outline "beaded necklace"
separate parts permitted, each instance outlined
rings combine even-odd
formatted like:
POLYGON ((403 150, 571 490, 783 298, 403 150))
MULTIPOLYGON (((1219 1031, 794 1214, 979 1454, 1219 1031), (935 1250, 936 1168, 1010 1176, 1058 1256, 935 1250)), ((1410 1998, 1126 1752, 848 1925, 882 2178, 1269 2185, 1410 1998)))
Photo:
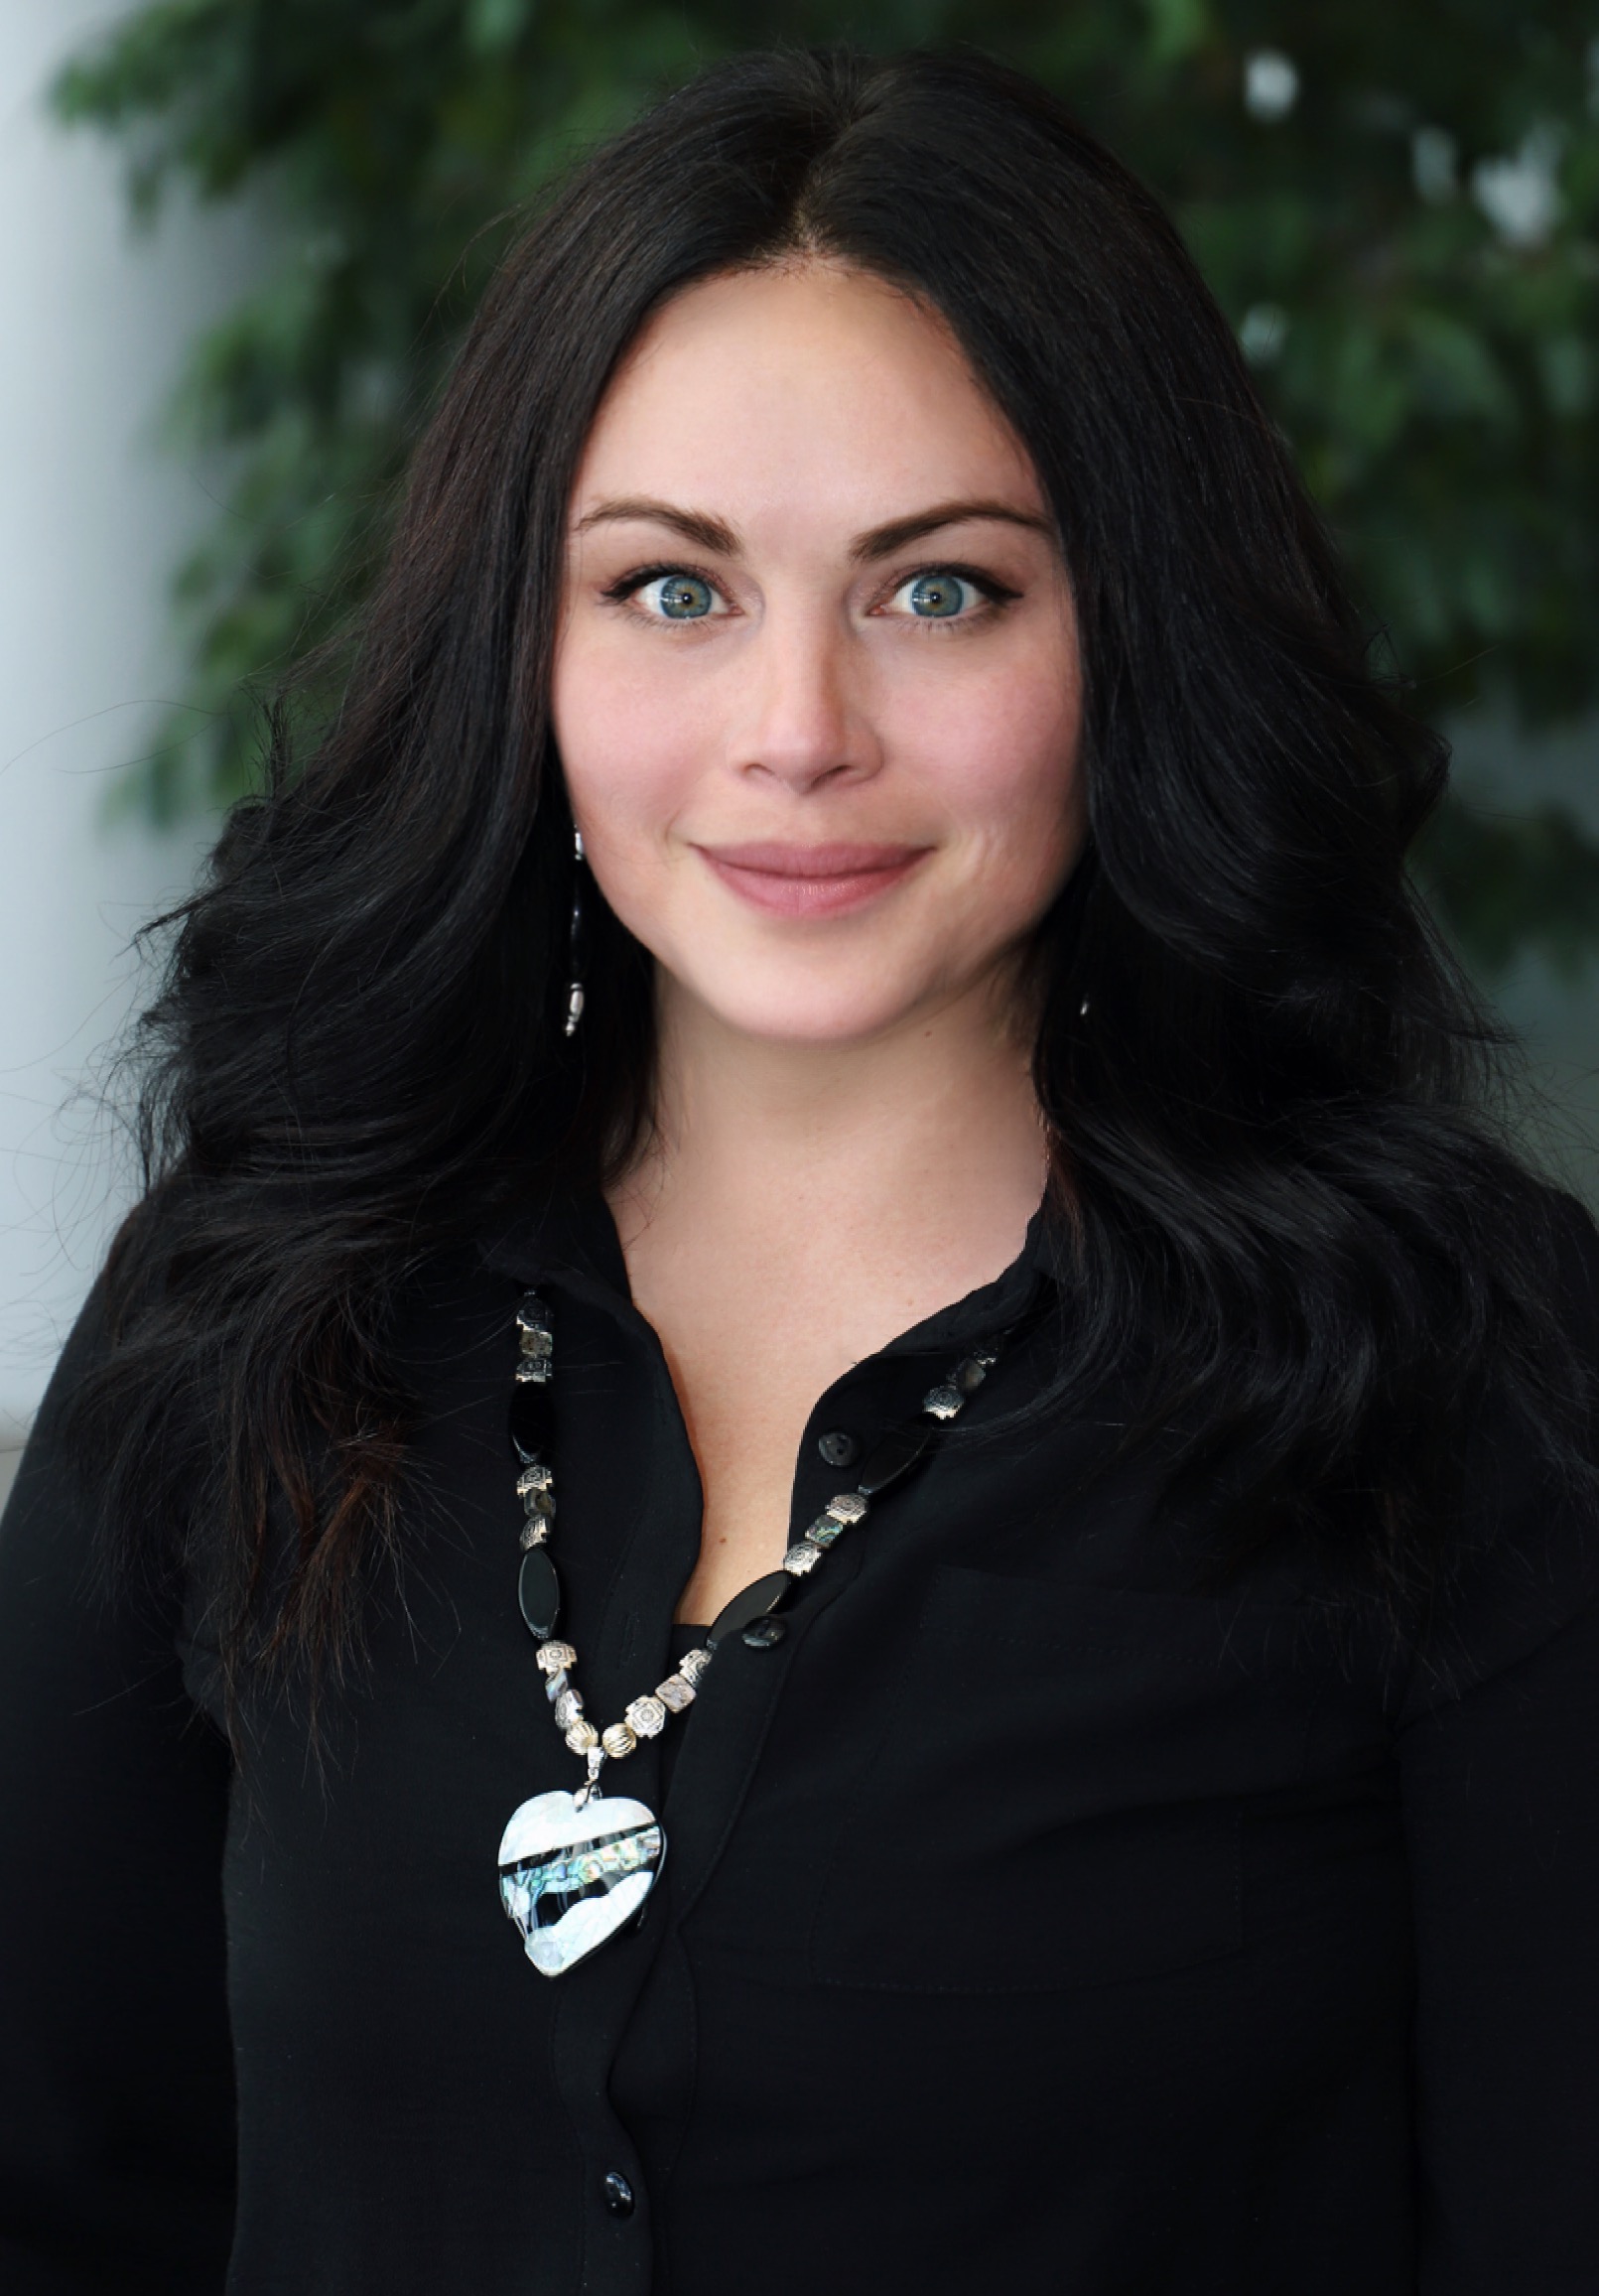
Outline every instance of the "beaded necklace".
POLYGON ((844 1532, 864 1519, 880 1493, 910 1469, 981 1385, 999 1357, 999 1337, 973 1348, 924 1398, 915 1417, 889 1429, 868 1455, 853 1490, 835 1496, 784 1556, 780 1567, 743 1589, 725 1607, 704 1637, 653 1689, 629 1701, 621 1719, 600 1730, 588 1717, 573 1679, 578 1654, 572 1643, 556 1639, 562 1592, 548 1548, 555 1511, 549 1392, 554 1360, 551 1314, 542 1297, 530 1290, 517 1308, 519 1352, 510 1412, 510 1441, 518 1466, 516 1489, 524 1510, 517 1595, 522 1617, 535 1642, 555 1724, 588 1770, 578 1791, 547 1791, 519 1805, 498 1845, 499 1887, 503 1909, 521 1934, 527 1958, 545 1976, 559 1976, 637 1918, 665 1860, 665 1833, 655 1814, 634 1797, 603 1797, 599 1781, 603 1764, 622 1760, 694 1703, 719 1644, 734 1632, 757 1644, 775 1640, 781 1629, 768 1619, 818 1565, 844 1532))

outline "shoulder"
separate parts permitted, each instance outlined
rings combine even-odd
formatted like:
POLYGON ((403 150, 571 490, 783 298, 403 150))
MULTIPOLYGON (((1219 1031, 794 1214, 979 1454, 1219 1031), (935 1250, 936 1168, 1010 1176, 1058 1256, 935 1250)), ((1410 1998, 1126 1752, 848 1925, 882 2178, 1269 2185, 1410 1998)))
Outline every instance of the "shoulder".
POLYGON ((115 1351, 103 1283, 98 1283, 76 1317, 35 1418, 0 1524, 0 1648, 52 1649, 63 1667, 92 1650, 102 1652, 120 1684, 132 1683, 146 1666, 169 1654, 179 1612, 177 1580, 159 1567, 146 1542, 113 1520, 94 1416, 81 1408, 86 1394, 115 1351))
POLYGON ((92 1483, 87 1447, 77 1439, 76 1409, 87 1382, 106 1364, 114 1350, 114 1323, 103 1275, 94 1283, 74 1319, 33 1418, 18 1476, 19 1484, 47 1472, 56 1483, 69 1482, 79 1498, 86 1497, 92 1483))
POLYGON ((1556 1636, 1599 1609, 1599 1230, 1589 1209, 1569 1193, 1541 1186, 1527 1233, 1540 1264, 1536 1272, 1563 1358, 1566 1393, 1553 1399, 1542 1424, 1527 1404, 1527 1386, 1511 1363, 1491 1382, 1460 1437, 1461 1505, 1445 1576, 1418 1644, 1409 1692, 1410 1711, 1449 1700, 1531 1659, 1556 1636))

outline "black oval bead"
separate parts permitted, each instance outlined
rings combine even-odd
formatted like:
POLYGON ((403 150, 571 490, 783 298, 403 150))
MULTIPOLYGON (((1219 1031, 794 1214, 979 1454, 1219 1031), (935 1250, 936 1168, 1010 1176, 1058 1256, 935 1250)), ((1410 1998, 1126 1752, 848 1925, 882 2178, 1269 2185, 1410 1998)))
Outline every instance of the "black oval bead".
POLYGON ((552 1560, 544 1548, 533 1548, 523 1554, 518 1579, 518 1599, 523 1618, 530 1631, 542 1640, 553 1634, 560 1611, 560 1586, 552 1560))
POLYGON ((509 1429, 511 1445, 518 1459, 525 1464, 549 1450, 552 1424, 549 1384, 529 1381, 515 1383, 512 1392, 509 1416, 509 1429))
POLYGON ((779 1570, 762 1577, 735 1595, 717 1617, 705 1638, 706 1646, 713 1650, 725 1636, 737 1632, 772 1610, 785 1598, 794 1582, 789 1573, 779 1570))
POLYGON ((919 1421, 891 1429, 872 1447, 859 1474, 857 1488, 864 1496, 873 1496, 908 1470, 921 1456, 934 1436, 935 1421, 919 1421))

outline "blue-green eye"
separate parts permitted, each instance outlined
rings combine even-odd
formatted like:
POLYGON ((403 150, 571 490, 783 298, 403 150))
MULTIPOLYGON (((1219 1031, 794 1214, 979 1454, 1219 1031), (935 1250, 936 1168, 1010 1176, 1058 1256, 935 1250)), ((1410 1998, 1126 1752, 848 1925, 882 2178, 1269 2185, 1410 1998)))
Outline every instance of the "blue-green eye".
POLYGON ((904 587, 910 612, 917 617, 927 619, 948 619, 957 617, 971 606, 980 602, 981 594, 970 580, 950 570, 934 570, 922 574, 904 587))
POLYGON ((684 620, 700 618, 712 612, 717 595, 711 585, 700 577, 688 573, 674 572, 654 578, 643 586, 637 595, 665 618, 684 620))

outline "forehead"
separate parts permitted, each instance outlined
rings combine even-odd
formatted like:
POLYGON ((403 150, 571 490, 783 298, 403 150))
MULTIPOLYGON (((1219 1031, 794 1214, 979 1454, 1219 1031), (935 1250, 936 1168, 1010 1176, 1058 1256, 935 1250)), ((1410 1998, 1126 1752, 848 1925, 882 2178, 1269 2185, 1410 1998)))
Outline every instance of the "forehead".
POLYGON ((589 440, 574 495, 574 518, 607 495, 646 494, 729 515, 745 528, 767 511, 857 530, 940 499, 1001 495, 1042 509, 1041 491, 1025 450, 979 381, 944 317, 874 275, 822 259, 714 277, 680 293, 652 317, 607 389, 589 440))

